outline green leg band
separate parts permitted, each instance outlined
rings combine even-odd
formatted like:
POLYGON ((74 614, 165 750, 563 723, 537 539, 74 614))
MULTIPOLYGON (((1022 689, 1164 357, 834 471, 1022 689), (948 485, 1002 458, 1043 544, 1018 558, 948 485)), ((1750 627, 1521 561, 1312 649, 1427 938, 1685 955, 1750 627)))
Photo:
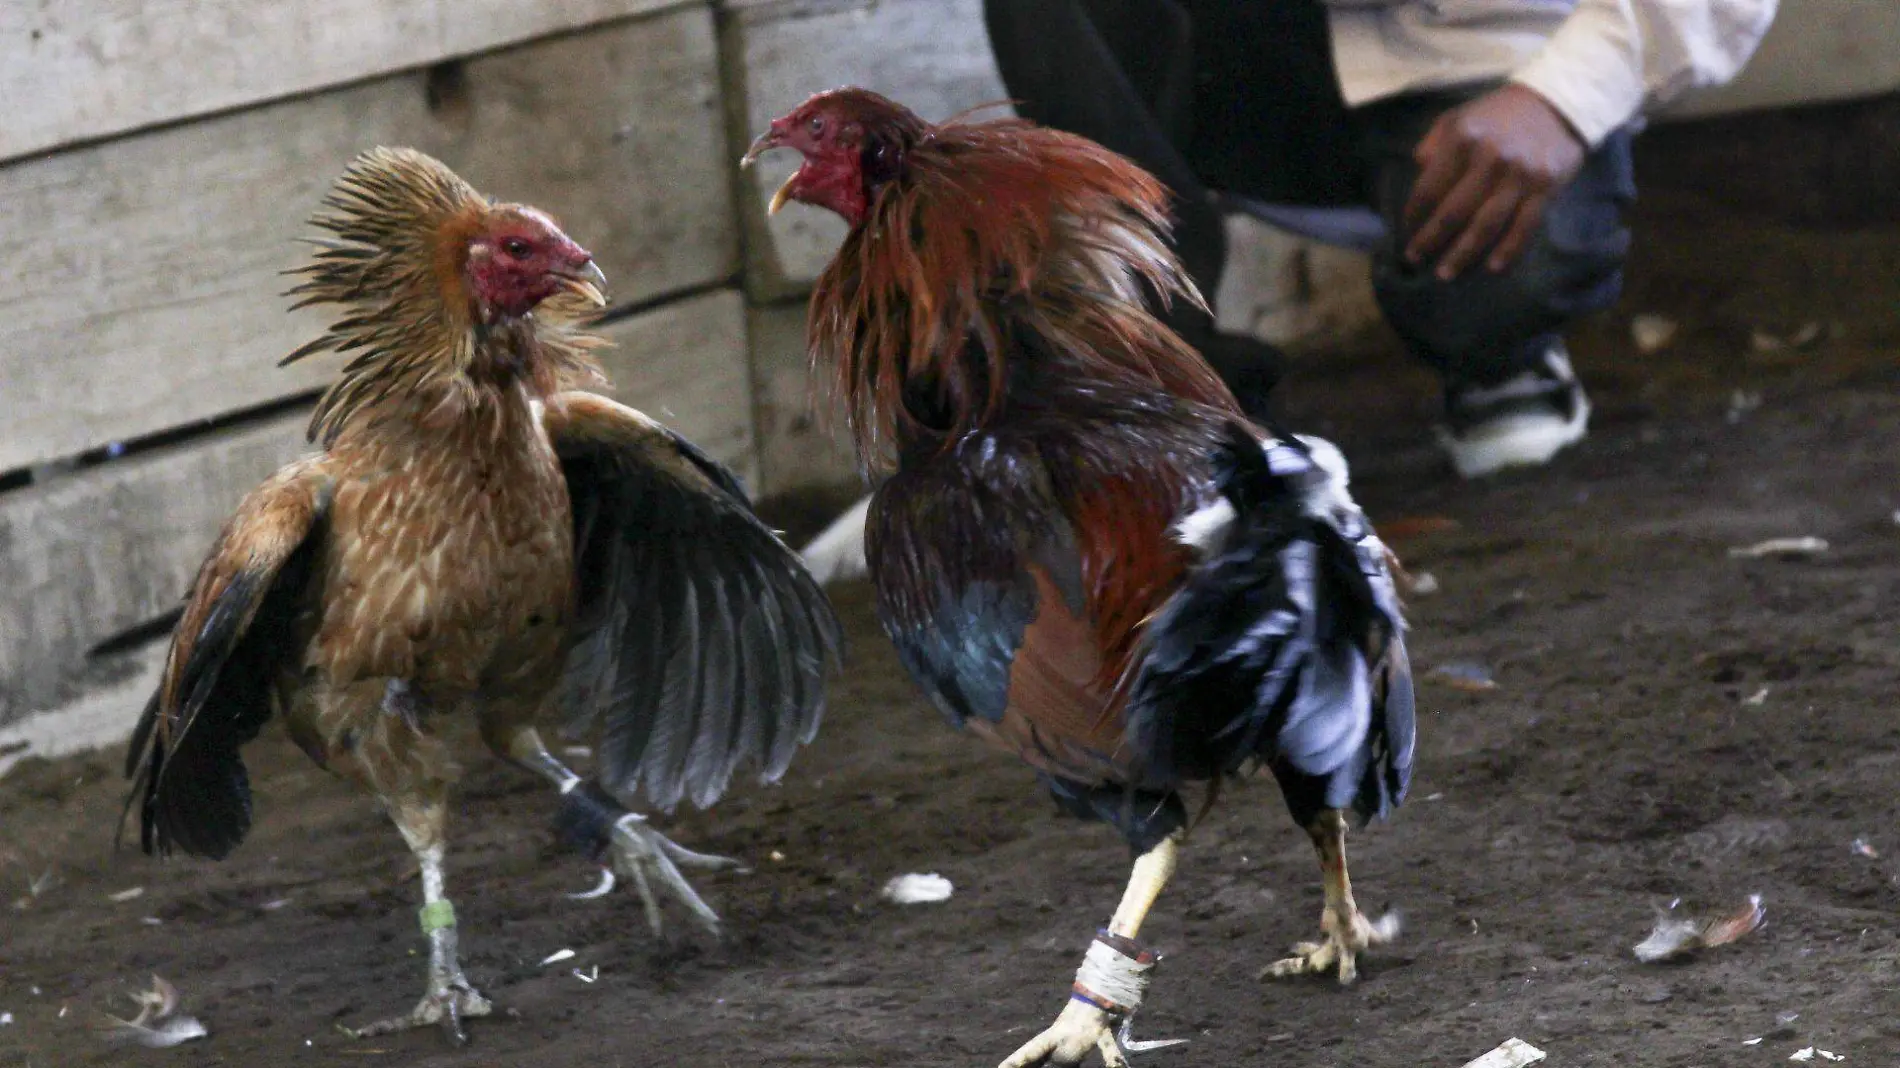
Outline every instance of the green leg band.
POLYGON ((424 936, 430 935, 438 930, 456 926, 456 917, 452 903, 447 898, 426 904, 419 912, 420 925, 424 936))

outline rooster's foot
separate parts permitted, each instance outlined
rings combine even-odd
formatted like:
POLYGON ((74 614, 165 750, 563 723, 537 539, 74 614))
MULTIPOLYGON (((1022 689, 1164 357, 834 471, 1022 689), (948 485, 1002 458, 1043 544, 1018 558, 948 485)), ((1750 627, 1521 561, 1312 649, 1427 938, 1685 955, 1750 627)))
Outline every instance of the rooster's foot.
POLYGON ((1027 1068, 1040 1065, 1079 1065, 1093 1052, 1100 1052, 1106 1068, 1125 1068, 1127 1061, 1115 1036, 1110 1015, 1093 1004, 1071 999, 1053 1024, 1021 1047, 1001 1064, 998 1068, 1027 1068))
POLYGON ((361 1028, 344 1030, 350 1037, 359 1039, 379 1035, 390 1034, 440 1024, 450 1042, 459 1046, 467 1041, 461 1022, 464 1018, 486 1016, 493 1011, 493 1005, 460 974, 441 982, 432 982, 430 991, 409 1014, 373 1023, 361 1028))
POLYGON ((725 857, 694 852, 673 842, 652 827, 638 814, 628 813, 614 823, 610 844, 614 868, 620 876, 631 879, 640 895, 650 927, 656 935, 663 932, 663 920, 655 886, 663 887, 684 904, 705 930, 716 936, 720 933, 719 916, 704 901, 682 874, 681 867, 705 870, 744 869, 739 861, 725 857))
POLYGON ((1274 962, 1261 971, 1258 978, 1263 979, 1322 973, 1336 968, 1340 985, 1349 985, 1357 979, 1356 955, 1372 946, 1391 942, 1399 934, 1400 922, 1397 913, 1388 913, 1376 921, 1369 920, 1355 908, 1342 914, 1327 909, 1322 918, 1322 933, 1320 941, 1299 943, 1291 949, 1294 956, 1274 962))
POLYGON ((1185 1044, 1185 1039, 1135 1041, 1131 1035, 1132 1015, 1122 1017, 1119 1030, 1113 1029, 1114 1018, 1095 1004, 1072 999, 1053 1024, 1002 1062, 1001 1068, 1026 1068, 1037 1065, 1079 1065, 1092 1052, 1099 1052, 1106 1068, 1126 1068, 1128 1055, 1185 1044))

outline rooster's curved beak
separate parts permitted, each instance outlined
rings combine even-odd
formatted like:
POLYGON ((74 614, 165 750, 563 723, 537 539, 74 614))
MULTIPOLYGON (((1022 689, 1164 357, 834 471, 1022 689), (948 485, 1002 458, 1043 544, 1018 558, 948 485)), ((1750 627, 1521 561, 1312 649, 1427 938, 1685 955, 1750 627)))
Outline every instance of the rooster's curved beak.
MULTIPOLYGON (((756 138, 740 161, 741 169, 749 168, 765 153, 775 148, 784 147, 786 142, 781 126, 783 119, 773 123, 771 127, 756 138)), ((774 216, 791 198, 790 189, 799 176, 797 170, 775 192, 767 208, 767 216, 774 216)))
POLYGON ((760 134, 752 143, 747 151, 742 157, 739 164, 742 169, 751 167, 766 152, 783 144, 779 130, 773 127, 760 134))
POLYGON ((564 281, 567 289, 590 301, 596 306, 603 307, 608 303, 605 294, 607 280, 603 271, 595 261, 589 259, 585 264, 567 271, 558 272, 558 277, 564 281))

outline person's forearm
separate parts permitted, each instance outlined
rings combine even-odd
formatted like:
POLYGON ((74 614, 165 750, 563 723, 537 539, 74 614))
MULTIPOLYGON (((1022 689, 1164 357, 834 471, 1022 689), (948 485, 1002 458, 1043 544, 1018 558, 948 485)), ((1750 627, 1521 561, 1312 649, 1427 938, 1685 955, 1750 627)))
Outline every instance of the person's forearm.
POLYGON ((1777 0, 1580 0, 1577 8, 1534 58, 1511 77, 1548 100, 1591 146, 1645 111, 1660 107, 1689 89, 1722 84, 1734 77, 1753 54, 1775 13, 1777 0))
POLYGON ((1632 0, 1581 0, 1576 9, 1531 61, 1512 75, 1511 80, 1534 91, 1552 105, 1591 148, 1640 112, 1645 95, 1644 40, 1632 0))

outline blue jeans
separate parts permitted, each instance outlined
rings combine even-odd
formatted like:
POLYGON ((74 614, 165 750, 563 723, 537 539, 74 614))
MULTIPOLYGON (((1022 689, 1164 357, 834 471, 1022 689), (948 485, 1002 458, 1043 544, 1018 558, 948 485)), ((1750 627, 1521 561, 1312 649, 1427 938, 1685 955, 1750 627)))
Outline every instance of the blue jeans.
POLYGON ((1550 203, 1538 232, 1517 261, 1503 272, 1493 273, 1480 264, 1448 283, 1431 274, 1430 265, 1415 268, 1400 255, 1406 239, 1400 215, 1419 171, 1411 152, 1440 114, 1483 91, 1476 89, 1408 96, 1363 109, 1364 151, 1371 170, 1372 204, 1385 221, 1388 238, 1372 255, 1372 284, 1382 313, 1411 351, 1438 369, 1449 387, 1494 385, 1539 362, 1566 324, 1585 314, 1608 308, 1619 297, 1631 238, 1623 214, 1635 195, 1629 131, 1617 130, 1588 155, 1579 174, 1550 203))

